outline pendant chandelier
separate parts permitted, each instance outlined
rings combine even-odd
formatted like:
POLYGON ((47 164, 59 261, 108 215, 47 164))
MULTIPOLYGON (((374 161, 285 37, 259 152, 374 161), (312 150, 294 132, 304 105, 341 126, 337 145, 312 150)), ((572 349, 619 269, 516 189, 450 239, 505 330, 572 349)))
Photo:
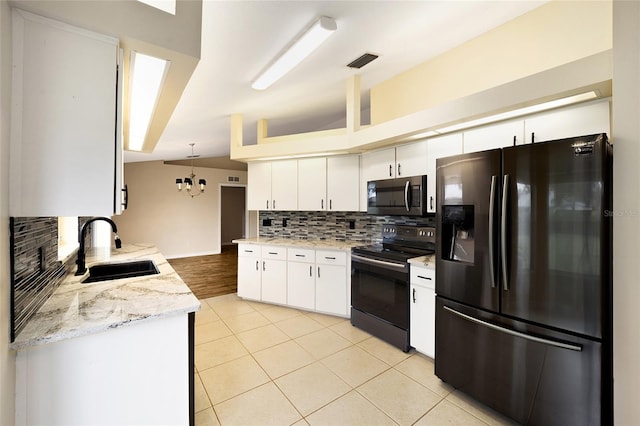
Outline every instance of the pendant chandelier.
MULTIPOLYGON (((192 198, 201 194, 204 193, 206 183, 206 179, 199 179, 197 188, 194 184, 195 180, 195 175, 193 169, 193 159, 200 156, 194 154, 194 148, 195 143, 190 143, 191 149, 191 155, 186 158, 191 158, 191 174, 187 177, 184 178, 184 185, 187 194, 191 196, 192 198)), ((178 191, 182 191, 183 187, 183 179, 177 177, 176 182, 178 191)))

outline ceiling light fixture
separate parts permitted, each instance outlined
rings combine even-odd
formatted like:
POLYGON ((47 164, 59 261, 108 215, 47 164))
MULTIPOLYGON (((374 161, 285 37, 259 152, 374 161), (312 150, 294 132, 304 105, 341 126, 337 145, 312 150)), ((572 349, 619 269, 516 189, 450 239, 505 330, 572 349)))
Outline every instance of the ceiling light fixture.
POLYGON ((267 88, 291 70, 320 46, 337 28, 335 20, 329 17, 322 16, 286 49, 285 52, 272 62, 258 77, 252 84, 252 88, 256 90, 263 90, 267 88))
MULTIPOLYGON (((195 178, 193 162, 193 159, 200 156, 194 154, 194 148, 195 143, 190 143, 191 149, 191 155, 186 158, 191 158, 191 174, 187 177, 184 178, 184 183, 187 194, 192 198, 201 194, 204 193, 206 183, 206 179, 198 179, 198 188, 194 187, 195 178)), ((178 191, 182 191, 183 187, 183 179, 177 177, 176 182, 178 191)))
POLYGON ((131 70, 130 93, 129 116, 128 149, 134 151, 141 151, 143 147, 148 131, 169 66, 170 62, 166 60, 146 55, 133 51, 131 53, 131 70))

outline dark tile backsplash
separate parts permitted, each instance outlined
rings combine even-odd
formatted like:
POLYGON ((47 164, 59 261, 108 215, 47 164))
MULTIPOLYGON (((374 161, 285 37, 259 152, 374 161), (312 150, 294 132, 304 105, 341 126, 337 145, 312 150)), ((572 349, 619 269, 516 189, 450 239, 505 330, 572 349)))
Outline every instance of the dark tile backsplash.
POLYGON ((10 219, 11 282, 12 324, 11 342, 24 327, 29 319, 44 303, 59 285, 66 272, 65 267, 58 259, 58 217, 17 217, 10 219))
POLYGON ((334 239, 340 241, 354 241, 368 244, 381 242, 381 236, 382 226, 386 224, 397 224, 434 225, 434 218, 419 218, 399 216, 374 216, 361 212, 335 212, 313 211, 259 211, 259 237, 269 237, 299 239, 334 239))

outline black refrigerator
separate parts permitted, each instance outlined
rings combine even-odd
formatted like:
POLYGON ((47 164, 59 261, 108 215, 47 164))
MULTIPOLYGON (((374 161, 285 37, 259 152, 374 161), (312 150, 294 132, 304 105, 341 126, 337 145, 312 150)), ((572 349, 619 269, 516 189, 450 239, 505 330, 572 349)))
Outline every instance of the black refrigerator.
POLYGON ((460 155, 437 160, 436 323, 435 374, 447 383, 522 424, 543 425, 592 425, 613 423, 612 368, 612 150, 605 133, 460 155))

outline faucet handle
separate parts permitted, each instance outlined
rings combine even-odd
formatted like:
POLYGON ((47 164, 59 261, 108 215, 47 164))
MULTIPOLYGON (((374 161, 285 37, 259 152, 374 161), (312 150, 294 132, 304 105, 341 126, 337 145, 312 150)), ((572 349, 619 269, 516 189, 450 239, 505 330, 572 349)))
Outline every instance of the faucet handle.
POLYGON ((116 235, 115 238, 115 247, 116 249, 120 249, 122 247, 122 243, 118 235, 116 235))

